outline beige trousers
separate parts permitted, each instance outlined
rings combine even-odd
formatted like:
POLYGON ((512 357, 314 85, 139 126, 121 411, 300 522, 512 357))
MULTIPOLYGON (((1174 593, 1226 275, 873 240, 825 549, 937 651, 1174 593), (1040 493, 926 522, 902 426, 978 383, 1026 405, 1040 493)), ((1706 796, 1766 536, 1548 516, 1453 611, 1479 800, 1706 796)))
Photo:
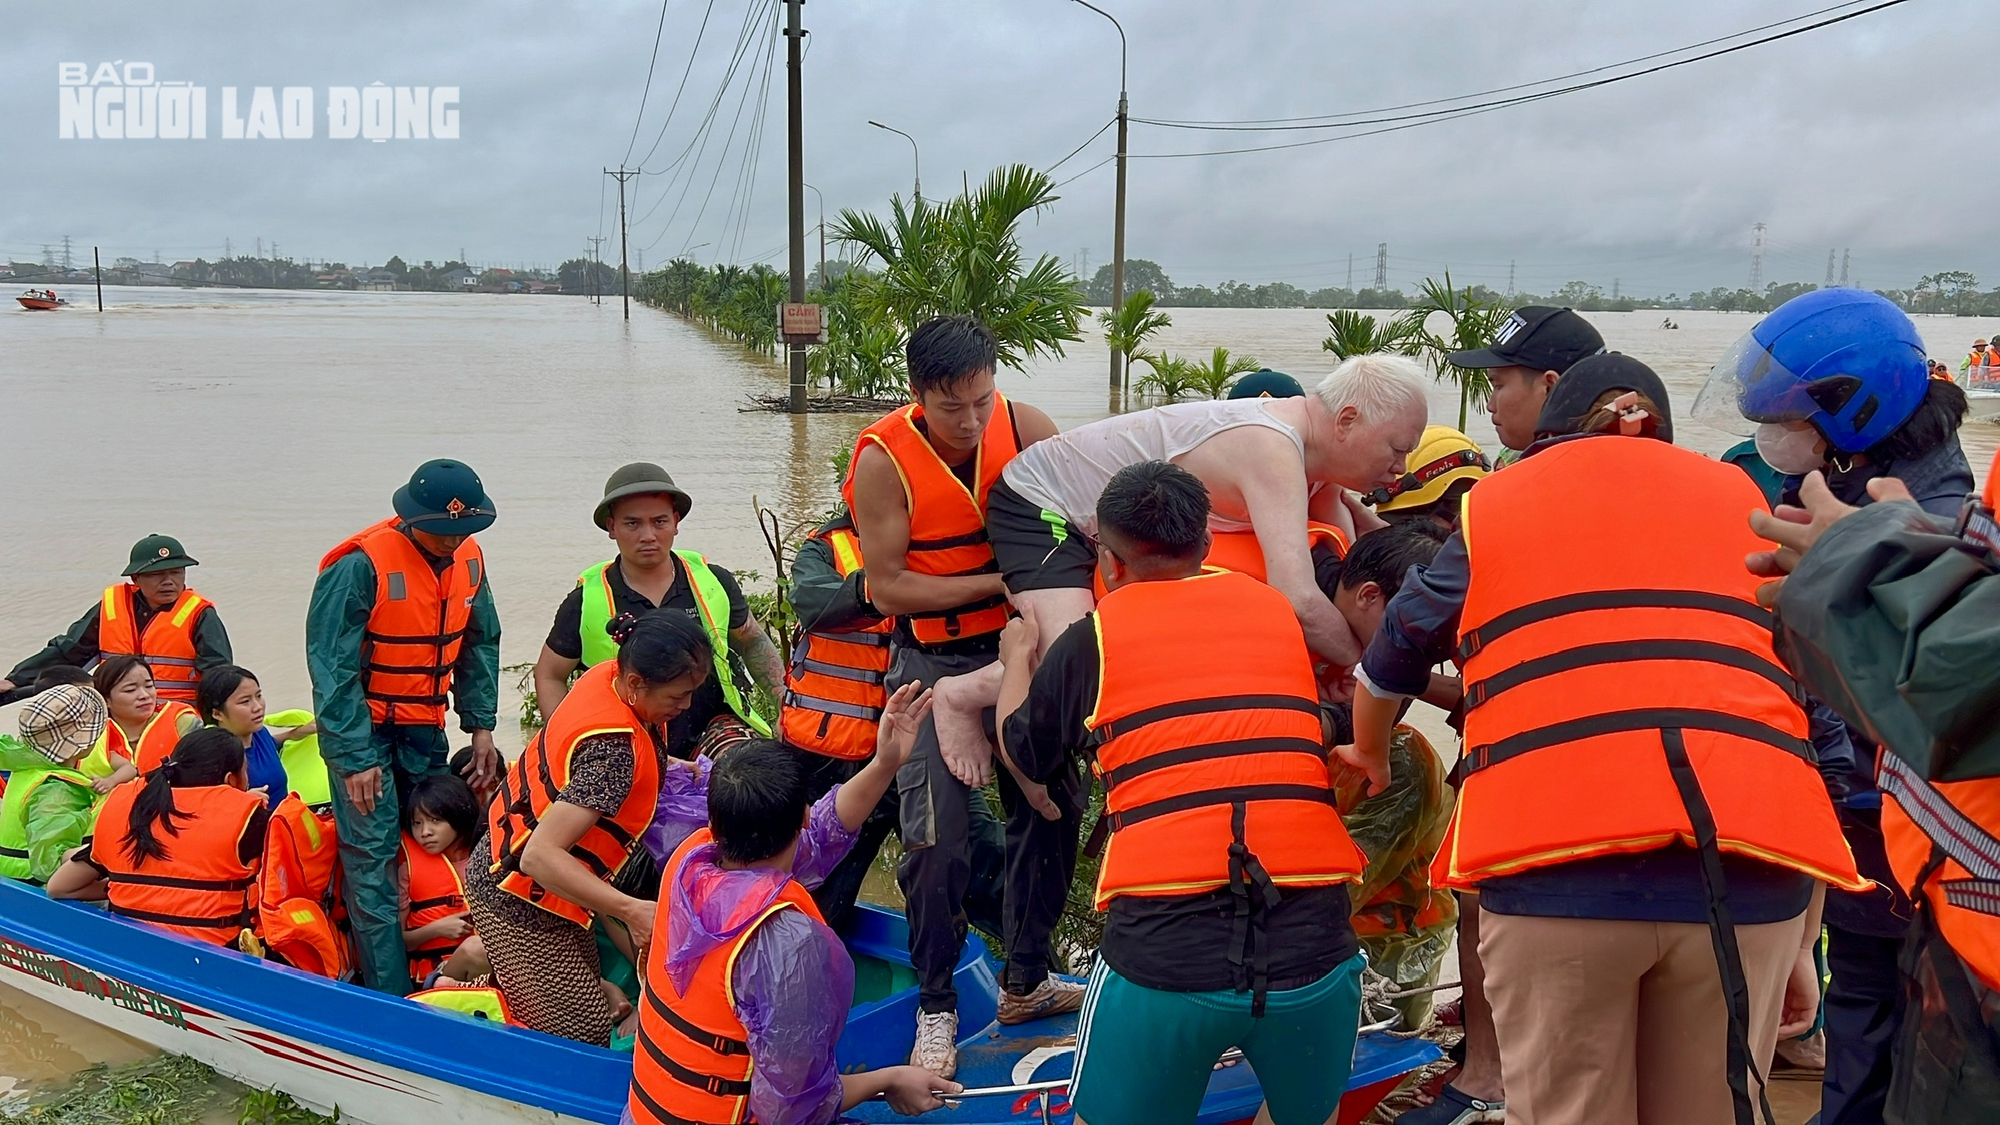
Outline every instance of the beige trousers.
MULTIPOLYGON (((1727 1012, 1708 928, 1703 924, 1534 917, 1481 912, 1479 948, 1499 1043, 1510 1125, 1731 1125, 1733 1118, 1726 1072, 1727 1012)), ((1736 927, 1750 1001, 1750 1046, 1759 1071, 1768 1075, 1787 979, 1802 946, 1804 914, 1784 922, 1736 927)))

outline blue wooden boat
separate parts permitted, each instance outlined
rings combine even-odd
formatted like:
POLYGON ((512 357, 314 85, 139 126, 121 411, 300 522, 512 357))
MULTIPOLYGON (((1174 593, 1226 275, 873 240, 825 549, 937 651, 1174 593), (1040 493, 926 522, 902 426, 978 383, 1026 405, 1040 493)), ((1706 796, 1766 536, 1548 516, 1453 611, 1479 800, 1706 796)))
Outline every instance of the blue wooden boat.
MULTIPOLYGON (((162 1051, 192 1057, 249 1086, 283 1091, 307 1107, 365 1125, 483 1125, 487 1123, 615 1123, 623 1110, 631 1071, 629 1055, 444 1012, 179 937, 81 904, 50 901, 35 887, 0 878, 0 981, 162 1051)), ((917 1120, 989 1124, 1072 1120, 1060 1082, 1068 1077, 1074 1047, 1075 1017, 1002 1029, 993 1022, 999 994, 994 962, 974 940, 956 971, 963 1027, 974 1029, 962 1045, 961 1081, 1008 1092, 970 1098, 917 1120)), ((902 917, 864 906, 847 938, 857 965, 857 1000, 837 1052, 844 1070, 889 1065, 909 1057, 917 999, 902 917)), ((1404 1074, 1439 1057, 1436 1047, 1423 1041, 1364 1034, 1341 1121, 1357 1120, 1404 1074)), ((1202 1125, 1248 1120, 1260 1102, 1251 1068, 1241 1064, 1216 1071, 1199 1119, 1202 1125)), ((869 1120, 901 1120, 877 1103, 857 1114, 869 1120)))

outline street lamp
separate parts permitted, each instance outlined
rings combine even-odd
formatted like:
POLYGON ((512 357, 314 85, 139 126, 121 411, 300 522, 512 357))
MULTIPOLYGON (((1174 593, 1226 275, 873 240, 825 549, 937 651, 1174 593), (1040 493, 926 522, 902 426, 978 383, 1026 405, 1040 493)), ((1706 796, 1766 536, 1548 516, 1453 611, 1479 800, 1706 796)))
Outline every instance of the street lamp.
POLYGON ((827 289, 824 216, 824 200, 820 189, 806 182, 802 186, 813 191, 818 200, 820 217, 819 223, 820 249, 819 261, 820 265, 820 278, 822 293, 827 289))
POLYGON ((867 124, 902 136, 911 143, 913 151, 914 177, 913 195, 916 201, 921 203, 920 155, 916 139, 906 132, 870 119, 867 124))
MULTIPOLYGON (((1113 16, 1085 0, 1074 1, 1111 21, 1118 31, 1121 41, 1121 87, 1117 113, 1116 188, 1112 290, 1110 301, 1111 311, 1115 314, 1122 304, 1123 293, 1127 160, 1128 103, 1126 78, 1127 72, 1127 42, 1122 26, 1113 16)), ((1110 389, 1114 394, 1121 389, 1121 356, 1113 347, 1110 358, 1110 389)))

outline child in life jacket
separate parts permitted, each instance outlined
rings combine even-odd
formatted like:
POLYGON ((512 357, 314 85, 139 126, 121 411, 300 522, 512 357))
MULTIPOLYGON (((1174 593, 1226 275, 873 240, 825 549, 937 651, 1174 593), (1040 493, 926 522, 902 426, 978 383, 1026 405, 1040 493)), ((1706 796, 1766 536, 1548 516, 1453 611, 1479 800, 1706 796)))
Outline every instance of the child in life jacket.
POLYGON ((899 1114, 927 1113, 963 1087, 926 1070, 906 1065, 842 1075, 833 1055, 853 999, 853 965, 840 939, 825 926, 796 866, 809 837, 823 850, 813 865, 821 875, 851 848, 860 825, 909 751, 931 698, 914 683, 897 690, 885 706, 874 760, 857 777, 811 804, 797 751, 762 739, 730 750, 707 776, 708 823, 679 844, 666 866, 645 977, 633 1081, 623 1121, 651 1125, 680 1121, 758 1120, 823 1125, 864 1101, 882 1095, 899 1114))
MULTIPOLYGON (((413 980, 421 981, 443 968, 462 944, 474 934, 463 896, 463 875, 477 831, 479 811, 471 788, 460 777, 447 773, 424 776, 412 788, 405 806, 399 877, 400 917, 413 980)), ((449 972, 456 979, 470 979, 470 971, 462 977, 449 972)))
POLYGON ((243 746, 237 736, 216 728, 201 728, 181 738, 167 758, 141 780, 119 785, 104 802, 91 848, 78 851, 49 881, 51 899, 108 900, 111 912, 151 923, 202 942, 231 947, 252 921, 255 883, 270 815, 263 799, 248 792, 243 746))

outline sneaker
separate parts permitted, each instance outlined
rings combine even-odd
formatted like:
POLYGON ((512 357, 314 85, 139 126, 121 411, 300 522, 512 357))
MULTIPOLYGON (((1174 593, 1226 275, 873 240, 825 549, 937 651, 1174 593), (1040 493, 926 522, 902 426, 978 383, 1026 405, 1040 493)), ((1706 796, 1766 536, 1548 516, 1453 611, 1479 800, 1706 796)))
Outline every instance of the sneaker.
POLYGON ((1483 1125, 1487 1123, 1498 1125, 1506 1120, 1505 1102, 1479 1099, 1465 1094, 1452 1085, 1446 1085, 1432 1104, 1408 1111, 1395 1118, 1396 1125, 1483 1125))
POLYGON ((1025 995, 1016 995, 1003 989, 999 999, 997 1020, 1004 1025, 1014 1025, 1063 1014, 1077 1012, 1082 1008, 1086 986, 1051 976, 1046 978, 1031 992, 1025 995))
POLYGON ((909 1064, 929 1070, 948 1080, 955 1075, 958 1058, 956 1035, 958 1028, 958 1017, 955 1011, 932 1013, 918 1011, 915 1043, 909 1064))

